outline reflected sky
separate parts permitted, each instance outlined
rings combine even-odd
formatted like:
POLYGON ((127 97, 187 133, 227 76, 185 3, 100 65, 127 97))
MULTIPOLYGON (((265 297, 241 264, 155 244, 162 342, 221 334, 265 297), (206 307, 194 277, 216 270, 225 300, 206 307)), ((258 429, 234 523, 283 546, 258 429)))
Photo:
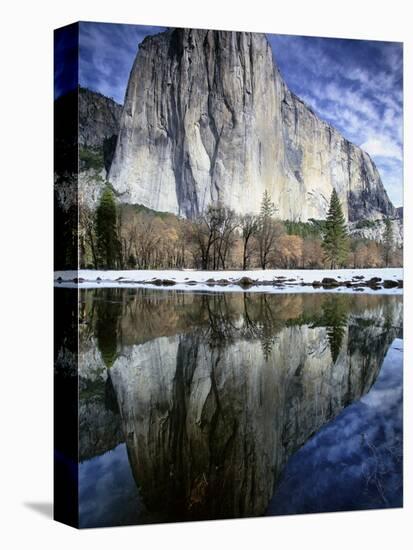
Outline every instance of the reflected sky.
MULTIPOLYGON (((396 339, 386 355, 379 377, 369 393, 343 411, 338 417, 323 428, 291 458, 280 480, 278 489, 270 503, 266 515, 275 515, 339 511, 359 509, 398 507, 402 506, 402 352, 403 340, 396 339)), ((121 443, 113 450, 80 464, 79 474, 81 526, 92 527, 153 522, 146 512, 131 472, 125 444, 121 443)))
POLYGON ((277 490, 270 504, 267 515, 293 514, 352 510, 402 506, 403 499, 402 484, 402 417, 403 401, 402 384, 403 380, 402 367, 403 340, 395 339, 385 358, 379 377, 369 393, 347 408, 333 421, 324 427, 301 449, 291 458, 282 476, 277 490))
POLYGON ((127 455, 126 446, 123 442, 114 449, 80 464, 79 469, 79 507, 80 527, 97 527, 111 525, 137 524, 142 509, 142 505, 136 485, 131 472, 127 455))
POLYGON ((395 296, 354 297, 336 296, 195 295, 152 291, 103 289, 82 292, 79 371, 80 453, 79 478, 81 527, 92 527, 127 524, 394 507, 402 506, 402 300, 395 296))

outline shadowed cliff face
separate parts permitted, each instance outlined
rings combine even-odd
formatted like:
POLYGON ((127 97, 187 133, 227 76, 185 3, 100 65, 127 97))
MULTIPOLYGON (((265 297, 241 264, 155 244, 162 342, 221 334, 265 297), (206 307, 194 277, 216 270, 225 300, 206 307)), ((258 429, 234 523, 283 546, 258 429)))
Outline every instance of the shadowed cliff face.
POLYGON ((116 139, 119 127, 119 123, 122 110, 122 106, 118 104, 113 100, 98 93, 85 88, 79 87, 78 91, 79 111, 79 145, 83 147, 96 148, 103 147, 105 140, 116 139))
MULTIPOLYGON (((83 292, 82 304, 91 329, 97 331, 104 302, 118 316, 104 314, 116 332, 116 341, 110 354, 107 347, 102 349, 110 360, 106 374, 111 384, 134 477, 148 510, 171 520, 256 516, 264 513, 278 478, 288 458, 315 432, 346 406, 366 393, 377 377, 384 355, 401 326, 401 300, 396 296, 308 295, 269 296, 260 294, 188 295, 175 292, 135 291, 116 289, 83 292)), ((85 359, 81 379, 88 378, 88 365, 85 359)))
POLYGON ((395 214, 376 168, 367 153, 344 139, 338 131, 322 121, 297 97, 286 86, 274 62, 271 49, 265 35, 252 33, 182 29, 173 29, 145 39, 141 44, 130 75, 115 154, 108 177, 124 203, 141 203, 150 208, 192 218, 204 211, 211 202, 219 201, 239 213, 258 212, 264 190, 268 190, 282 219, 305 220, 312 218, 325 218, 332 189, 336 189, 344 206, 344 211, 349 220, 395 214))

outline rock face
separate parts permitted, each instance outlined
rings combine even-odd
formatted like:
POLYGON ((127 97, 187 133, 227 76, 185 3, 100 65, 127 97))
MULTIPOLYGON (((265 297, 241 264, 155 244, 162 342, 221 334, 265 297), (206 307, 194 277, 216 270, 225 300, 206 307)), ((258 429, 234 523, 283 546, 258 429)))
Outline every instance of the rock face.
MULTIPOLYGON (((349 232, 351 237, 372 240, 379 242, 384 242, 386 225, 384 219, 378 219, 364 224, 359 222, 354 222, 349 225, 349 232)), ((403 246, 403 217, 390 218, 394 243, 398 247, 403 246)))
POLYGON ((394 214, 394 209, 381 182, 380 176, 369 155, 342 137, 338 131, 318 118, 311 109, 290 91, 284 82, 273 60, 272 50, 264 34, 183 29, 174 29, 145 39, 141 44, 130 75, 115 154, 110 168, 109 179, 123 202, 142 204, 150 208, 192 218, 205 210, 209 203, 219 201, 239 213, 258 212, 264 191, 268 190, 282 219, 303 220, 325 217, 332 188, 336 188, 349 220, 394 214))
POLYGON ((118 104, 111 99, 85 88, 79 87, 78 93, 79 145, 78 203, 81 207, 86 206, 91 209, 96 208, 102 192, 106 185, 107 173, 109 169, 114 155, 122 110, 122 106, 118 104))
MULTIPOLYGON (((81 429, 88 428, 82 439, 84 456, 104 450, 93 442, 97 435, 109 449, 118 439, 116 420, 119 416, 132 471, 148 510, 170 520, 240 517, 263 514, 286 461, 311 435, 348 405, 366 393, 376 379, 385 353, 402 324, 402 302, 398 296, 294 295, 275 296, 259 295, 165 295, 143 291, 133 296, 110 288, 106 295, 111 313, 95 310, 96 324, 111 319, 111 335, 116 325, 117 338, 110 344, 98 336, 81 344, 84 356, 80 373, 81 389, 95 388, 97 402, 102 380, 110 381, 111 406, 105 410, 116 411, 116 419, 106 413, 97 421, 97 408, 83 407, 81 429), (110 368, 102 370, 102 356, 111 357, 110 368), (154 319, 154 304, 158 300, 163 314, 154 319), (122 307, 112 303, 115 297, 122 307), (97 344, 101 352, 92 352, 97 344), (119 309, 115 318, 113 308, 119 309)), ((85 405, 96 403, 88 398, 85 405)))
MULTIPOLYGON (((245 331, 245 337, 238 341, 226 326, 212 342, 209 337, 210 329, 156 339, 137 346, 125 348, 112 367, 110 374, 119 405, 132 469, 147 507, 151 510, 161 511, 178 520, 256 516, 264 513, 274 490, 274 486, 288 458, 316 431, 346 406, 366 393, 374 382, 387 349, 395 335, 395 330, 386 328, 379 308, 374 311, 371 325, 369 315, 353 316, 342 329, 335 359, 332 359, 331 327, 302 325, 284 327, 274 334, 271 349, 264 347, 261 341, 247 338, 246 318, 239 319, 236 331, 245 331)), ((397 324, 400 313, 395 303, 386 313, 397 324)))
POLYGON ((81 147, 98 148, 103 147, 105 140, 110 140, 117 137, 122 110, 122 106, 118 104, 113 100, 102 95, 85 88, 79 87, 79 144, 81 147))
POLYGON ((79 369, 78 373, 79 395, 78 413, 79 417, 79 461, 83 461, 113 449, 124 440, 119 412, 116 401, 113 395, 113 390, 107 369, 95 340, 87 341, 81 336, 79 351, 79 369))

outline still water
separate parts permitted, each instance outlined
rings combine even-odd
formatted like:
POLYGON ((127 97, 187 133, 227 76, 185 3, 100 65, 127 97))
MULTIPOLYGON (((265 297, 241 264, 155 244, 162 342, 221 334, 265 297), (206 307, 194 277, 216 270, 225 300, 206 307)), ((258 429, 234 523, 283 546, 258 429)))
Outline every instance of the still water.
POLYGON ((87 527, 128 524, 365 509, 402 506, 402 296, 321 294, 204 293, 121 288, 80 290, 79 395, 79 492, 80 526, 87 527))

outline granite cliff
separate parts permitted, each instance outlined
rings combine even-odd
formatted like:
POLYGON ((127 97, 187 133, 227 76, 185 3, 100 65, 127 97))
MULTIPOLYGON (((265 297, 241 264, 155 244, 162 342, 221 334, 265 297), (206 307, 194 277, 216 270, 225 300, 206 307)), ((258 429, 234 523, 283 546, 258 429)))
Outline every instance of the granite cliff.
POLYGON ((250 516, 263 514, 288 458, 319 429, 345 407, 365 394, 375 381, 387 350, 393 339, 400 336, 402 321, 402 303, 398 296, 294 295, 273 296, 263 295, 162 295, 145 291, 130 295, 118 289, 105 289, 104 300, 93 300, 92 292, 84 295, 87 312, 79 350, 80 424, 80 453, 83 458, 95 456, 125 441, 133 474, 147 509, 177 520, 250 516), (115 336, 110 344, 99 335, 102 320, 115 336))
POLYGON ((106 140, 116 138, 119 130, 119 126, 122 110, 122 106, 118 104, 113 100, 101 94, 79 86, 79 145, 82 147, 101 148, 106 140))
POLYGON ((112 161, 116 145, 119 128, 122 107, 113 100, 86 88, 78 87, 78 121, 79 161, 78 196, 79 204, 94 209, 98 203, 101 194, 107 183, 107 174, 112 161))
MULTIPOLYGON (((209 299, 210 320, 191 331, 150 340, 138 345, 123 347, 109 372, 119 407, 132 471, 148 509, 163 512, 177 520, 255 516, 264 513, 279 477, 288 459, 311 435, 348 405, 366 393, 375 381, 385 354, 398 330, 392 327, 401 323, 401 302, 395 300, 379 303, 369 312, 354 312, 334 325, 325 326, 326 318, 299 320, 293 315, 284 326, 263 322, 260 314, 262 306, 275 305, 276 301, 260 296, 244 302, 246 309, 238 318, 235 303, 209 299), (223 318, 222 312, 233 307, 231 319, 223 318)), ((346 300, 343 296, 323 299, 323 309, 340 312, 346 300)), ((296 307, 296 314, 310 298, 285 300, 281 307, 285 315, 288 307, 296 307)))
POLYGON ((158 211, 166 211, 193 219, 212 202, 219 201, 239 213, 258 212, 264 191, 268 190, 282 219, 303 220, 325 217, 332 188, 336 188, 349 221, 365 218, 379 218, 383 215, 395 216, 396 212, 387 195, 376 167, 368 154, 348 141, 333 127, 319 119, 311 109, 288 89, 274 61, 271 48, 264 34, 186 29, 173 29, 145 39, 140 45, 129 79, 114 157, 109 170, 109 180, 122 202, 139 203, 158 211))
MULTIPOLYGON (((351 238, 360 239, 372 240, 378 242, 383 243, 385 239, 386 229, 385 219, 377 219, 375 220, 362 220, 355 222, 349 224, 349 231, 351 238)), ((389 218, 390 220, 394 242, 397 247, 403 247, 403 218, 398 216, 393 218, 389 218)))

